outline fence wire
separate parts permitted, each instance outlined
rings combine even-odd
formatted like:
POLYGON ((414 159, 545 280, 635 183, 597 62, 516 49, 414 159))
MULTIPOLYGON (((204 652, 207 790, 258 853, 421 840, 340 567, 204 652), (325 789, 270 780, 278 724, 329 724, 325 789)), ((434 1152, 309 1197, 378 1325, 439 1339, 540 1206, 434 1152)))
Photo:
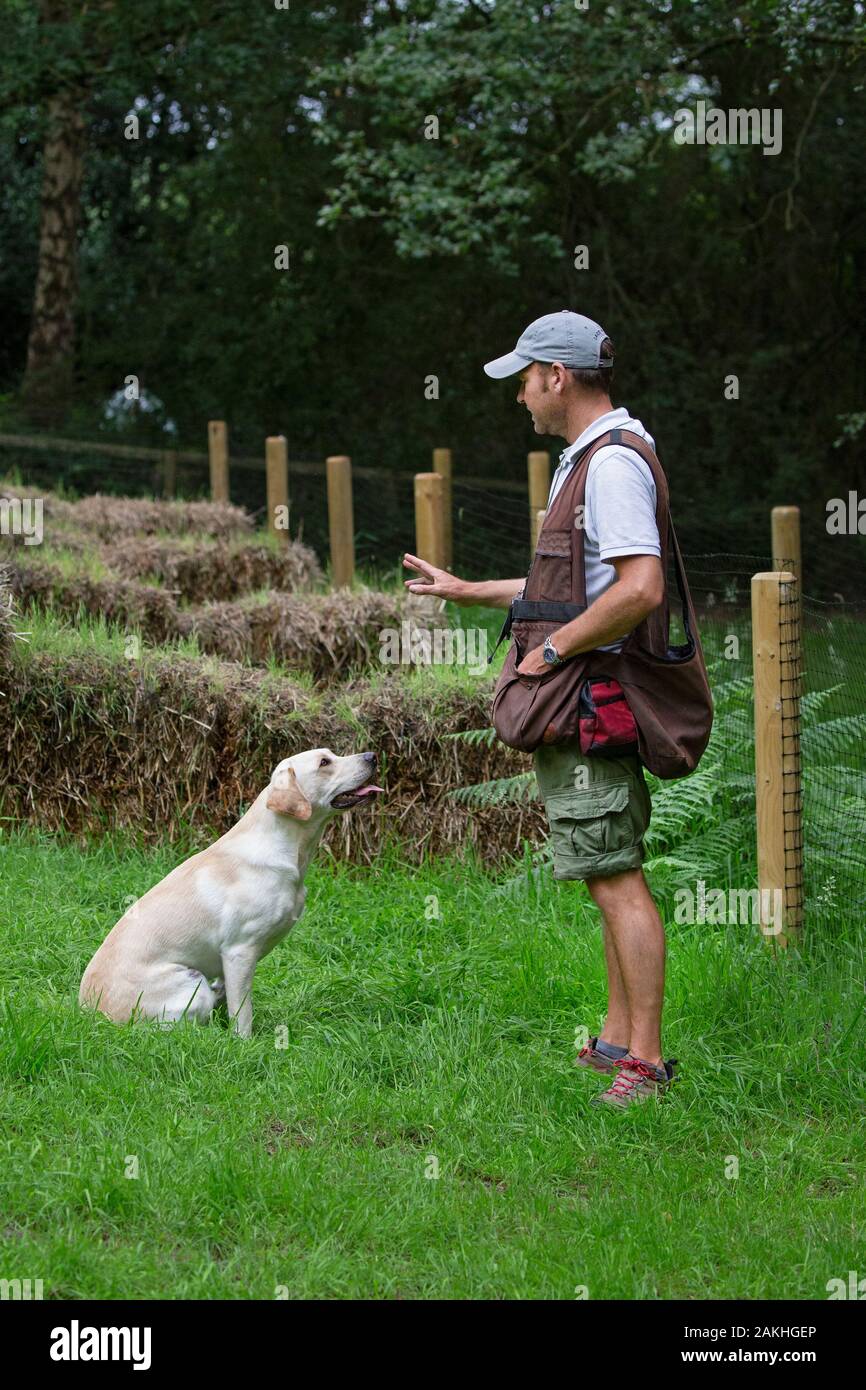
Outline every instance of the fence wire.
MULTIPOLYGON (((866 609, 864 537, 834 542, 820 525, 803 529, 803 562, 807 592, 812 572, 819 589, 786 603, 780 634, 786 876, 791 900, 798 900, 807 926, 866 910, 866 609)), ((754 818, 754 723, 748 691, 752 676, 750 591, 752 575, 776 569, 770 553, 717 552, 699 547, 705 531, 689 527, 688 519, 677 527, 721 721, 724 776, 719 800, 732 820, 754 818)), ((469 579, 512 578, 527 574, 531 553, 532 516, 526 491, 518 482, 494 478, 488 482, 457 477, 452 482, 453 572, 469 579)), ((370 573, 403 576, 401 554, 415 549, 413 475, 358 469, 352 471, 356 565, 370 573)), ((17 468, 25 484, 86 494, 97 491, 129 496, 162 495, 162 472, 158 466, 85 452, 56 454, 4 447, 0 453, 0 471, 17 468)), ((324 465, 299 472, 290 468, 290 528, 327 563, 330 555, 324 465)), ((252 467, 231 467, 232 499, 262 522, 265 510, 265 473, 252 467)), ((177 461, 177 496, 207 497, 208 468, 177 461)), ((672 562, 668 575, 673 643, 684 639, 672 562)))
MULTIPOLYGON (((782 812, 785 902, 787 925, 796 930, 802 928, 804 916, 804 860, 802 763, 801 750, 802 642, 799 587, 796 581, 780 585, 779 632, 779 677, 782 777, 782 812)), ((791 562, 782 560, 777 562, 790 571, 791 562)))

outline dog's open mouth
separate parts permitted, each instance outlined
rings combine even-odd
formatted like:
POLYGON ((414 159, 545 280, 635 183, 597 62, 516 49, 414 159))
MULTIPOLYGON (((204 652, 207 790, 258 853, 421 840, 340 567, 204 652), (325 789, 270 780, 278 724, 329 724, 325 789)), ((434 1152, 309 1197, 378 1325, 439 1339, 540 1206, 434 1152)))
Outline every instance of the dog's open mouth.
POLYGON ((332 799, 331 806, 340 809, 347 809, 369 799, 374 799, 384 789, 374 784, 366 784, 358 788, 339 794, 332 799))

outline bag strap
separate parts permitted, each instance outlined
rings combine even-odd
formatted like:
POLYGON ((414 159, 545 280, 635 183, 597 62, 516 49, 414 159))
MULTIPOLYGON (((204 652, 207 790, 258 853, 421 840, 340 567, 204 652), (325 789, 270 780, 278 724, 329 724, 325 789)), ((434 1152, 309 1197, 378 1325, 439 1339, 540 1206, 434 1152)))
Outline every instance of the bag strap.
MULTIPOLYGON (((692 602, 669 504, 667 514, 669 542, 673 551, 675 577, 681 605, 684 629, 690 642, 694 642, 690 619, 693 613, 692 602)), ((637 434, 617 428, 609 431, 609 442, 630 448, 637 452, 651 468, 653 463, 662 468, 653 450, 637 434)))

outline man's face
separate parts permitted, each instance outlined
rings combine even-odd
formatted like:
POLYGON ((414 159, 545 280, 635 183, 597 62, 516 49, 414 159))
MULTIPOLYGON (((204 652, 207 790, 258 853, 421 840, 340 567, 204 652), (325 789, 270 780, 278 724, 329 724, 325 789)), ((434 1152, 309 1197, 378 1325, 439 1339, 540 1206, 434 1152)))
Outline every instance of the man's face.
POLYGON ((519 374, 518 403, 525 405, 532 417, 535 432, 539 434, 560 434, 565 412, 561 391, 556 389, 561 373, 556 372, 556 367, 533 362, 519 374))

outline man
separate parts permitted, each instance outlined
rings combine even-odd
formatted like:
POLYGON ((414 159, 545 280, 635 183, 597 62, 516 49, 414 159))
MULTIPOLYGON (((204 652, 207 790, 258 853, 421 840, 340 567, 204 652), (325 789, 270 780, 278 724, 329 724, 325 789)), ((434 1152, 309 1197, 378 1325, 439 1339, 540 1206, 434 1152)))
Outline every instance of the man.
MULTIPOLYGON (((651 802, 637 754, 624 758, 584 757, 577 739, 539 747, 534 754, 535 767, 554 841, 556 879, 583 879, 602 916, 608 983, 608 1010, 604 1030, 582 1048, 575 1065, 616 1076, 599 1100, 622 1107, 659 1093, 671 1083, 674 1062, 662 1059, 661 1030, 665 961, 665 931, 641 868, 645 855, 642 842, 651 815, 651 802), (567 811, 567 832, 563 833, 562 806, 567 811), (603 795, 605 786, 618 789, 613 797, 603 795)), ((586 483, 584 530, 587 611, 548 634, 554 660, 597 649, 619 652, 623 638, 664 601, 665 586, 656 516, 656 488, 650 467, 635 451, 622 444, 600 447, 590 459, 586 483)), ((613 346, 601 326, 586 317, 567 310, 537 318, 522 334, 513 352, 484 365, 490 378, 520 377, 517 401, 529 409, 536 433, 557 435, 567 440, 548 495, 549 508, 581 450, 613 428, 632 431, 654 448, 652 437, 626 409, 612 407, 613 346)), ((406 554, 403 564, 425 577, 405 581, 409 591, 437 595, 459 604, 507 608, 523 592, 524 578, 470 583, 406 554)), ((543 643, 528 652, 516 670, 523 675, 541 675, 550 670, 543 643)))

